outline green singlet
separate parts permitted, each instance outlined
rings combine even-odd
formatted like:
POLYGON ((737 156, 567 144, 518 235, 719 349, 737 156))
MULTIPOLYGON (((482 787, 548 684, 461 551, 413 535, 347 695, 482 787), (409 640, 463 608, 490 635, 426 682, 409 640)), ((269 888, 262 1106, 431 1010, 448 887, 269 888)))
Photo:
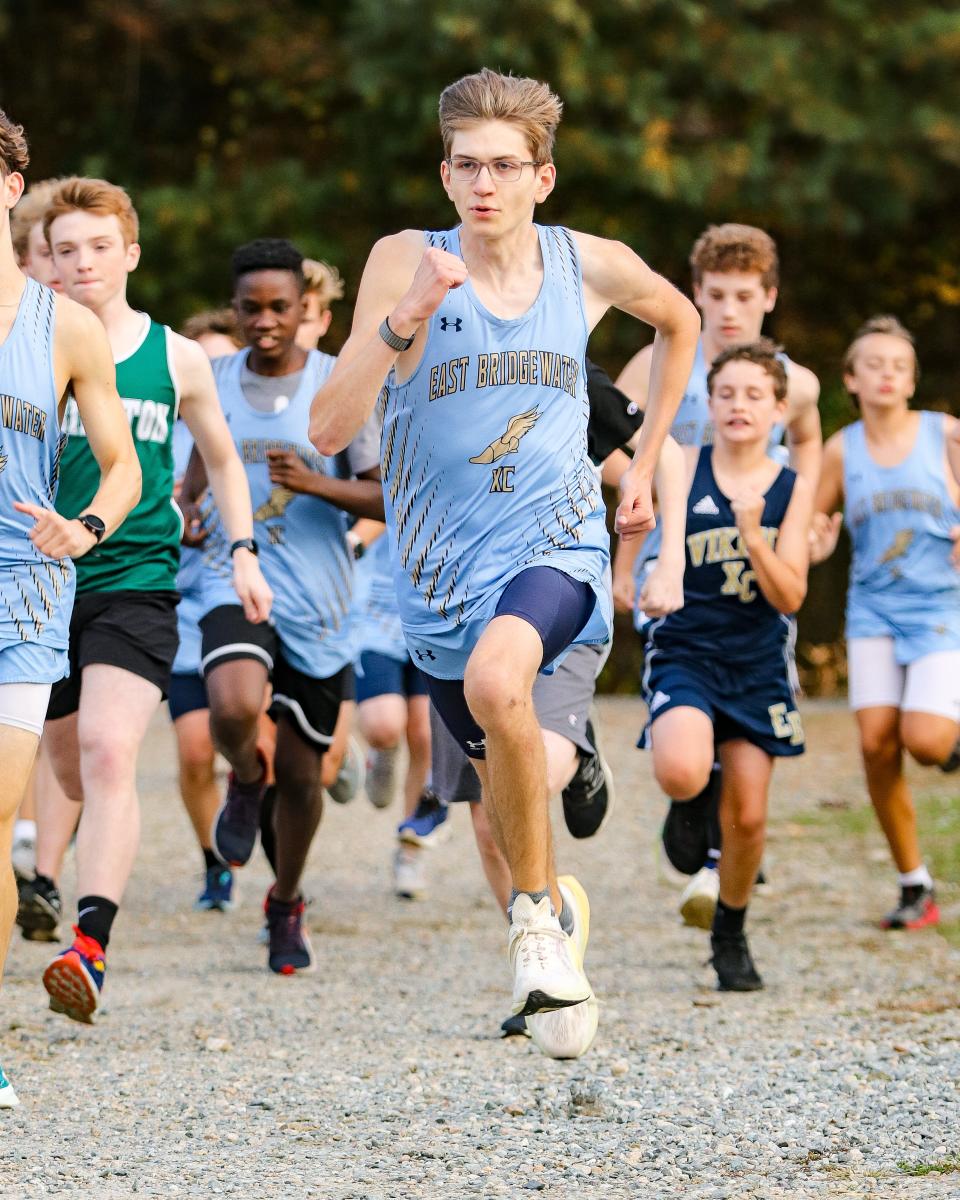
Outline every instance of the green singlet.
MULTIPOLYGON (((183 522, 173 499, 173 467, 172 438, 179 398, 170 363, 169 330, 151 320, 140 346, 116 365, 117 388, 129 420, 143 478, 141 499, 119 528, 107 540, 76 560, 77 592, 142 591, 175 591, 183 522)), ((100 471, 87 439, 74 398, 68 399, 62 430, 68 435, 61 461, 56 508, 64 517, 74 518, 88 506, 100 484, 100 471)))

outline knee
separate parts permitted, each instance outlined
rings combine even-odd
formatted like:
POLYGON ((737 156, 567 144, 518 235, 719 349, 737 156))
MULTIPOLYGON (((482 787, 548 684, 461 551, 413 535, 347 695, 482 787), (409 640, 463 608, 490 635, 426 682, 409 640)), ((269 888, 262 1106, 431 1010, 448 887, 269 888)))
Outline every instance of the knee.
POLYGON ((867 769, 883 767, 893 765, 898 761, 901 750, 900 740, 895 732, 866 729, 861 732, 861 751, 864 763, 867 769))
POLYGON ((765 837, 766 823, 766 812, 763 806, 755 804, 731 805, 730 816, 722 822, 731 832, 735 832, 738 839, 743 842, 755 842, 765 837))
MULTIPOLYGON (((108 783, 125 780, 134 776, 136 767, 137 747, 131 747, 125 741, 107 736, 100 732, 85 733, 81 728, 78 738, 82 778, 108 783)), ((61 784, 67 794, 71 794, 68 780, 62 779, 61 784)))
POLYGON ((700 794, 708 784, 712 764, 700 764, 688 753, 679 753, 674 748, 660 751, 654 750, 654 773, 660 787, 671 799, 679 801, 688 800, 700 794))
POLYGON ((518 717, 532 707, 532 694, 515 669, 506 663, 488 661, 475 664, 472 660, 468 665, 464 683, 464 697, 473 717, 486 733, 509 732, 515 725, 518 717))
POLYGON ((216 742, 230 747, 245 741, 258 733, 261 704, 249 697, 239 694, 219 696, 214 700, 211 696, 210 723, 211 734, 216 742))
POLYGON ((373 750, 384 750, 395 749, 399 744, 405 731, 403 722, 398 718, 386 715, 376 715, 362 719, 361 727, 364 738, 373 750))

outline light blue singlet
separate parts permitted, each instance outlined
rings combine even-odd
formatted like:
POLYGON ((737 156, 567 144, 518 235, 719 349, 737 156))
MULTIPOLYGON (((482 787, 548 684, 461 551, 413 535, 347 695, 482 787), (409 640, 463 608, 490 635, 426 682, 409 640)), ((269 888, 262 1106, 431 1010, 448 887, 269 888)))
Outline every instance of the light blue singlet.
POLYGON ((14 509, 14 501, 28 502, 48 510, 54 509, 62 444, 53 361, 55 298, 51 290, 27 278, 14 321, 0 349, 0 683, 53 683, 69 674, 67 654, 69 624, 75 589, 75 571, 71 559, 54 559, 39 552, 29 537, 35 519, 14 509))
MULTIPOLYGON (((583 366, 587 336, 579 258, 572 234, 564 228, 536 226, 544 268, 541 290, 526 314, 510 319, 496 317, 482 305, 469 281, 449 294, 431 319, 422 360, 410 379, 399 385, 392 374, 382 395, 384 419, 381 463, 395 583, 403 631, 415 664, 437 678, 459 679, 509 580, 530 566, 549 566, 591 585, 598 601, 577 643, 603 642, 608 638, 612 613, 603 577, 610 555, 600 487, 587 454, 586 430, 589 411, 583 366)), ((458 230, 425 234, 427 243, 461 255, 458 230)))
POLYGON ((886 636, 894 638, 897 662, 905 665, 933 652, 960 649, 960 572, 952 565, 950 528, 960 522, 960 511, 954 506, 947 487, 943 413, 922 410, 914 446, 902 463, 892 467, 877 466, 869 452, 862 420, 843 429, 845 517, 853 548, 846 614, 847 638, 886 636))

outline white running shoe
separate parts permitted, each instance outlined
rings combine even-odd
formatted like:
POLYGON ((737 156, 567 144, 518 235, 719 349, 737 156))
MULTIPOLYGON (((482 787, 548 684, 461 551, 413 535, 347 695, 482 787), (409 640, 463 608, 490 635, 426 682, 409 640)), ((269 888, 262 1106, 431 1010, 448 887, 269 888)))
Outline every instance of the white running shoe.
POLYGON ((337 778, 328 790, 329 797, 338 804, 347 804, 364 789, 366 777, 366 766, 362 750, 357 740, 352 737, 348 740, 346 751, 337 778))
POLYGON ((20 1101, 15 1092, 12 1085, 4 1074, 2 1067, 0 1067, 0 1109, 11 1109, 19 1105, 20 1101))
POLYGON ((366 764, 366 794, 375 808, 383 809, 389 806, 396 796, 399 753, 399 746, 388 750, 371 751, 366 764))
POLYGON ((404 844, 397 846, 393 861, 395 894, 402 899, 414 900, 424 897, 427 889, 425 856, 423 850, 404 844))
POLYGON ((11 856, 15 874, 18 879, 28 881, 34 879, 36 864, 36 823, 32 821, 18 820, 15 825, 11 856))
MULTIPOLYGON (((599 1007, 593 991, 585 1002, 552 1011, 533 1014, 527 1018, 527 1028, 533 1041, 544 1055, 557 1059, 577 1059, 590 1048, 598 1029, 599 1007)), ((589 902, 585 891, 573 876, 560 876, 557 884, 565 901, 574 914, 574 929, 571 940, 582 967, 589 935, 589 902)))
POLYGON ((521 892, 513 902, 508 938, 508 952, 514 978, 512 1013, 527 1016, 583 1003, 592 995, 575 942, 563 931, 547 895, 535 904, 529 895, 521 892))
POLYGON ((685 925, 711 931, 720 891, 719 869, 703 867, 690 879, 681 896, 680 903, 680 913, 685 925))

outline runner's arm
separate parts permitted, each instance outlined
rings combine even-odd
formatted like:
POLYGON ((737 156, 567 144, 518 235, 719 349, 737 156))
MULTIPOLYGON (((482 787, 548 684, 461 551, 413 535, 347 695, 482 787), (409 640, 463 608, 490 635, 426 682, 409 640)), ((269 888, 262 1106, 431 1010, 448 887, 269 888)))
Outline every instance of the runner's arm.
MULTIPOLYGON (((173 334, 172 353, 173 363, 180 389, 180 410, 189 431, 194 439, 196 452, 202 460, 210 487, 228 538, 232 542, 253 537, 252 509, 248 481, 221 408, 211 367, 206 355, 198 344, 177 334, 173 334)), ((272 602, 272 593, 261 571, 255 554, 241 547, 233 555, 233 582, 247 619, 255 623, 268 619, 272 602)), ((188 468, 181 491, 186 492, 188 468)))
POLYGON ((292 451, 268 450, 267 455, 271 483, 288 488, 292 491, 320 498, 352 515, 382 521, 384 517, 383 493, 378 467, 365 471, 355 478, 345 479, 315 471, 306 465, 300 456, 292 451))
POLYGON ((798 475, 795 481, 792 496, 778 533, 775 549, 770 546, 763 533, 760 524, 764 503, 764 496, 756 491, 733 499, 731 505, 744 543, 747 549, 759 589, 770 604, 781 613, 790 616, 799 610, 806 595, 810 555, 809 535, 813 506, 813 493, 807 481, 798 475))
POLYGON ((817 488, 809 539, 812 564, 818 564, 832 555, 838 542, 843 516, 841 509, 844 500, 843 487, 843 448, 842 433, 838 432, 829 439, 824 447, 821 471, 817 488))
POLYGON ((686 562, 685 539, 688 492, 697 457, 688 455, 669 435, 663 445, 654 478, 655 494, 657 498, 661 528, 661 544, 656 563, 645 580, 641 598, 641 606, 647 615, 655 617, 664 616, 683 607, 683 580, 686 562))
MULTIPOLYGON (((141 472, 126 413, 117 392, 115 366, 104 328, 94 314, 64 297, 57 298, 54 344, 54 367, 59 393, 72 392, 92 451, 100 469, 100 485, 84 512, 98 516, 105 524, 105 538, 115 531, 138 502, 141 494, 141 472)), ((15 502, 16 508, 36 519, 29 537, 41 552, 53 557, 79 557, 97 545, 96 537, 76 519, 68 520, 54 511, 31 503, 15 502)))
POLYGON ((577 233, 581 259, 588 324, 592 329, 606 310, 613 306, 651 325, 655 330, 645 417, 632 464, 623 482, 623 498, 617 514, 617 529, 626 539, 655 526, 651 496, 651 483, 661 448, 677 412, 692 368, 701 322, 695 306, 666 280, 654 273, 627 245, 577 233))
POLYGON ((819 379, 808 369, 793 363, 788 379, 787 443, 790 451, 790 466, 805 479, 813 492, 817 488, 822 464, 823 442, 818 402, 820 391, 819 379))
POLYGON ((333 455, 346 447, 372 414, 378 395, 391 369, 400 361, 412 365, 421 359, 425 337, 423 326, 452 287, 460 285, 466 277, 466 268, 460 258, 435 248, 424 251, 423 235, 419 231, 410 230, 381 239, 373 247, 364 270, 355 307, 351 334, 341 350, 332 373, 316 394, 311 409, 310 440, 322 454, 333 455), (402 338, 415 337, 412 347, 400 353, 386 344, 378 332, 385 317, 393 333, 402 338))
POLYGON ((643 411, 646 407, 653 351, 653 344, 649 344, 637 352, 624 367, 616 381, 616 386, 628 396, 643 411))

